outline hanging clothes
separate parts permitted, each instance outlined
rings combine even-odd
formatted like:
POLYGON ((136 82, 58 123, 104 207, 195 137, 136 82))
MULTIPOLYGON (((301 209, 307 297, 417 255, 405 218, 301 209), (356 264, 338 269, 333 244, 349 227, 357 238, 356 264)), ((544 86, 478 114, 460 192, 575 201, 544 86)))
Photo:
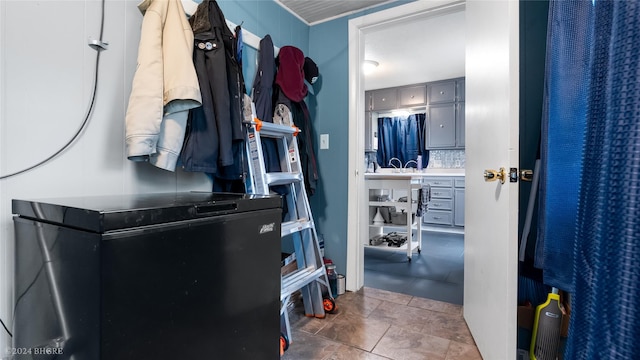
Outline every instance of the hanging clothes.
MULTIPOLYGON (((281 48, 276 60, 277 70, 275 84, 273 87, 273 106, 282 105, 288 107, 292 115, 294 124, 301 129, 302 136, 298 135, 298 143, 306 190, 308 196, 312 196, 315 192, 319 178, 317 167, 313 141, 313 130, 311 122, 311 117, 304 99, 308 92, 305 82, 305 75, 304 71, 305 61, 304 55, 300 49, 292 46, 285 46, 281 48)), ((317 73, 313 74, 317 77, 317 73)))
POLYGON ((275 102, 276 106, 284 106, 288 108, 293 118, 294 125, 302 131, 297 137, 300 159, 302 167, 306 190, 308 196, 312 196, 315 192, 319 178, 313 141, 313 130, 311 122, 311 116, 306 104, 304 101, 296 102, 285 96, 278 85, 274 86, 274 96, 278 96, 275 102))
POLYGON ((254 81, 252 91, 252 98, 255 105, 256 115, 259 120, 271 122, 273 114, 272 93, 272 88, 275 78, 276 68, 274 54, 274 46, 270 35, 267 34, 260 42, 259 48, 257 72, 254 81))
POLYGON ((232 104, 231 108, 233 125, 232 126, 232 149, 234 161, 232 165, 225 166, 221 166, 217 174, 215 173, 212 191, 219 192, 244 192, 247 169, 244 139, 244 100, 249 98, 247 97, 241 63, 243 45, 241 36, 242 30, 240 26, 236 26, 234 31, 235 37, 235 41, 231 41, 232 54, 236 54, 236 59, 227 58, 227 73, 235 76, 228 76, 228 84, 232 98, 232 104))
MULTIPOLYGON (((274 113, 272 97, 273 84, 275 80, 276 66, 274 55, 274 46, 270 35, 267 34, 260 42, 258 58, 258 66, 252 89, 252 95, 255 106, 256 116, 260 121, 272 122, 274 113)), ((278 148, 274 140, 266 137, 262 139, 262 146, 266 171, 271 172, 280 172, 280 166, 278 148)))
POLYGON ((162 1, 145 0, 137 6, 143 15, 142 28, 137 60, 138 66, 133 78, 132 87, 125 119, 125 137, 127 159, 134 161, 147 161, 154 166, 174 172, 183 144, 189 110, 201 106, 202 99, 198 80, 192 59, 193 40, 194 36, 181 4, 178 0, 162 1))
POLYGON ((187 134, 182 154, 182 162, 185 170, 209 173, 214 177, 214 185, 228 181, 242 182, 245 174, 243 143, 242 104, 245 89, 241 66, 237 59, 238 44, 236 35, 228 28, 223 14, 216 1, 206 0, 199 4, 196 11, 189 20, 194 33, 195 43, 193 55, 196 70, 201 89, 203 106, 190 112, 187 134))
POLYGON ((244 43, 243 42, 242 30, 241 25, 237 25, 234 30, 234 31, 236 38, 236 45, 237 43, 236 50, 236 59, 239 64, 242 64, 243 56, 244 43))
POLYGON ((278 85, 274 85, 274 96, 277 96, 276 105, 283 105, 289 108, 293 119, 294 125, 300 128, 301 132, 297 137, 300 157, 307 195, 312 196, 315 192, 319 178, 317 168, 316 159, 313 142, 313 129, 311 123, 311 117, 305 102, 304 101, 296 102, 286 97, 278 85))
POLYGON ((307 87, 304 82, 304 70, 305 58, 303 52, 298 48, 291 46, 285 46, 280 49, 276 62, 278 68, 276 75, 275 83, 281 90, 287 98, 294 102, 299 102, 303 101, 308 91, 307 87))

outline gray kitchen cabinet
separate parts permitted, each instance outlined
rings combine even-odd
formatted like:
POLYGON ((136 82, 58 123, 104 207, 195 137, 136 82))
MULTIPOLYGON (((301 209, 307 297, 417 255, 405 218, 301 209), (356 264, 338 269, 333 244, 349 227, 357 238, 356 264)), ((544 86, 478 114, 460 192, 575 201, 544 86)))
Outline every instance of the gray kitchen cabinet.
POLYGON ((427 101, 426 96, 426 85, 416 85, 410 86, 402 87, 398 89, 398 108, 417 106, 422 105, 426 105, 427 101))
POLYGON ((377 151, 378 147, 378 130, 377 117, 374 117, 372 111, 365 111, 365 151, 377 151))
POLYGON ((430 210, 423 215, 423 223, 433 225, 439 225, 452 226, 452 211, 430 210))
POLYGON ((371 91, 366 91, 365 94, 365 111, 369 111, 372 110, 373 106, 373 102, 372 98, 373 96, 373 92, 371 91))
POLYGON ((465 198, 465 181, 464 177, 457 177, 454 181, 454 226, 465 226, 465 214, 464 210, 465 198))
POLYGON ((427 205, 427 210, 423 215, 423 223, 429 225, 442 226, 443 228, 460 227, 464 227, 464 203, 465 181, 463 176, 454 176, 450 177, 444 176, 427 176, 423 179, 423 183, 430 185, 431 193, 431 199, 427 205))
POLYGON ((384 89, 376 90, 372 91, 372 105, 371 110, 379 111, 380 110, 391 110, 397 108, 397 88, 390 88, 388 89, 384 89))
POLYGON ((423 224, 452 226, 453 222, 453 177, 445 177, 435 176, 433 177, 424 177, 423 182, 430 185, 431 193, 431 198, 427 205, 427 210, 423 215, 423 224))
POLYGON ((429 149, 456 148, 456 103, 449 103, 447 104, 429 105, 427 109, 427 117, 426 148, 429 149))
POLYGON ((456 84, 455 80, 444 81, 431 83, 427 84, 428 99, 428 103, 431 104, 454 102, 456 99, 456 84))
MULTIPOLYGON (((425 149, 465 149, 465 109, 464 104, 465 78, 457 78, 429 83, 416 84, 399 87, 371 90, 365 91, 365 111, 369 111, 374 118, 376 113, 397 109, 405 109, 421 107, 426 105, 427 130, 425 134, 425 149)), ((374 129, 378 126, 373 126, 367 122, 365 126, 366 134, 365 149, 371 151, 374 146, 371 139, 376 138, 374 129)), ((367 115, 367 119, 371 116, 367 115)))
POLYGON ((465 101, 465 79, 463 78, 461 79, 456 80, 456 101, 465 101))
POLYGON ((456 148, 464 148, 465 146, 465 102, 460 102, 456 104, 456 132, 455 136, 456 140, 456 148))
POLYGON ((465 145, 465 117, 464 94, 465 86, 464 78, 461 78, 427 84, 427 96, 428 100, 427 115, 427 131, 425 145, 426 149, 464 149, 465 145))

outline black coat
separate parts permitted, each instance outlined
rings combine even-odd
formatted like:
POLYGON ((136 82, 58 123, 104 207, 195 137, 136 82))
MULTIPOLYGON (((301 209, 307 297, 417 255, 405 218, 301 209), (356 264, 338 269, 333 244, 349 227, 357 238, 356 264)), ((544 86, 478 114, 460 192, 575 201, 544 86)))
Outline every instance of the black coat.
POLYGON ((296 102, 286 97, 277 84, 274 87, 274 106, 278 104, 283 104, 290 109, 294 123, 301 130, 301 134, 297 136, 299 152, 303 173, 306 191, 308 196, 312 196, 315 192, 319 178, 313 141, 313 130, 311 120, 311 116, 305 101, 296 102))
POLYGON ((237 43, 233 32, 228 28, 223 14, 216 1, 204 0, 191 17, 190 21, 194 34, 194 62, 202 95, 202 107, 194 109, 190 112, 185 142, 181 157, 183 168, 187 171, 205 172, 226 180, 242 180, 244 175, 242 108, 242 96, 245 91, 241 65, 236 59, 237 43))
POLYGON ((256 116, 263 121, 272 122, 273 115, 272 90, 275 77, 276 69, 274 54, 273 43, 271 37, 267 34, 260 42, 258 65, 256 76, 254 81, 252 98, 256 109, 256 116))

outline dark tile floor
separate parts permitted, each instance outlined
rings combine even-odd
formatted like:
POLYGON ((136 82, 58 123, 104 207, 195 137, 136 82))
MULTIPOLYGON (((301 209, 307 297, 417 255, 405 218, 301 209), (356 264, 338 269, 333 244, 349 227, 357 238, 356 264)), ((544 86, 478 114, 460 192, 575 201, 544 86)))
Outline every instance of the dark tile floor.
POLYGON ((290 320, 292 332, 291 345, 281 358, 285 360, 351 360, 355 359, 370 360, 482 360, 462 315, 462 306, 454 304, 382 290, 365 287, 357 292, 348 292, 336 298, 337 310, 323 319, 305 317, 303 308, 299 300, 289 307, 290 320))
POLYGON ((461 305, 463 301, 464 260, 463 256, 464 244, 464 234, 459 234, 428 231, 423 231, 423 241, 421 253, 414 252, 411 262, 407 261, 406 253, 402 251, 390 251, 366 248, 364 266, 365 270, 364 283, 366 287, 379 289, 461 305))
POLYGON ((464 235, 424 231, 421 254, 414 253, 411 263, 407 261, 406 253, 365 249, 365 287, 356 293, 348 292, 336 298, 338 310, 324 319, 306 318, 300 300, 289 307, 292 332, 292 344, 283 356, 282 360, 350 360, 354 359, 375 360, 387 359, 454 360, 477 360, 481 358, 462 315, 463 287, 463 257, 464 235))

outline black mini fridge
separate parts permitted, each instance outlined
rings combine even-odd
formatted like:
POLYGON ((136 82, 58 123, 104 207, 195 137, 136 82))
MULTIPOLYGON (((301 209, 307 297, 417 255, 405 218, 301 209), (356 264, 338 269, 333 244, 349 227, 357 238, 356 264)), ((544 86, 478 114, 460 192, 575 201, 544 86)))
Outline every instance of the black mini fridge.
POLYGON ((89 197, 37 200, 13 200, 15 236, 15 308, 13 348, 22 352, 15 359, 131 360, 220 359, 279 359, 280 319, 281 197, 222 193, 190 192, 183 193, 89 197))

